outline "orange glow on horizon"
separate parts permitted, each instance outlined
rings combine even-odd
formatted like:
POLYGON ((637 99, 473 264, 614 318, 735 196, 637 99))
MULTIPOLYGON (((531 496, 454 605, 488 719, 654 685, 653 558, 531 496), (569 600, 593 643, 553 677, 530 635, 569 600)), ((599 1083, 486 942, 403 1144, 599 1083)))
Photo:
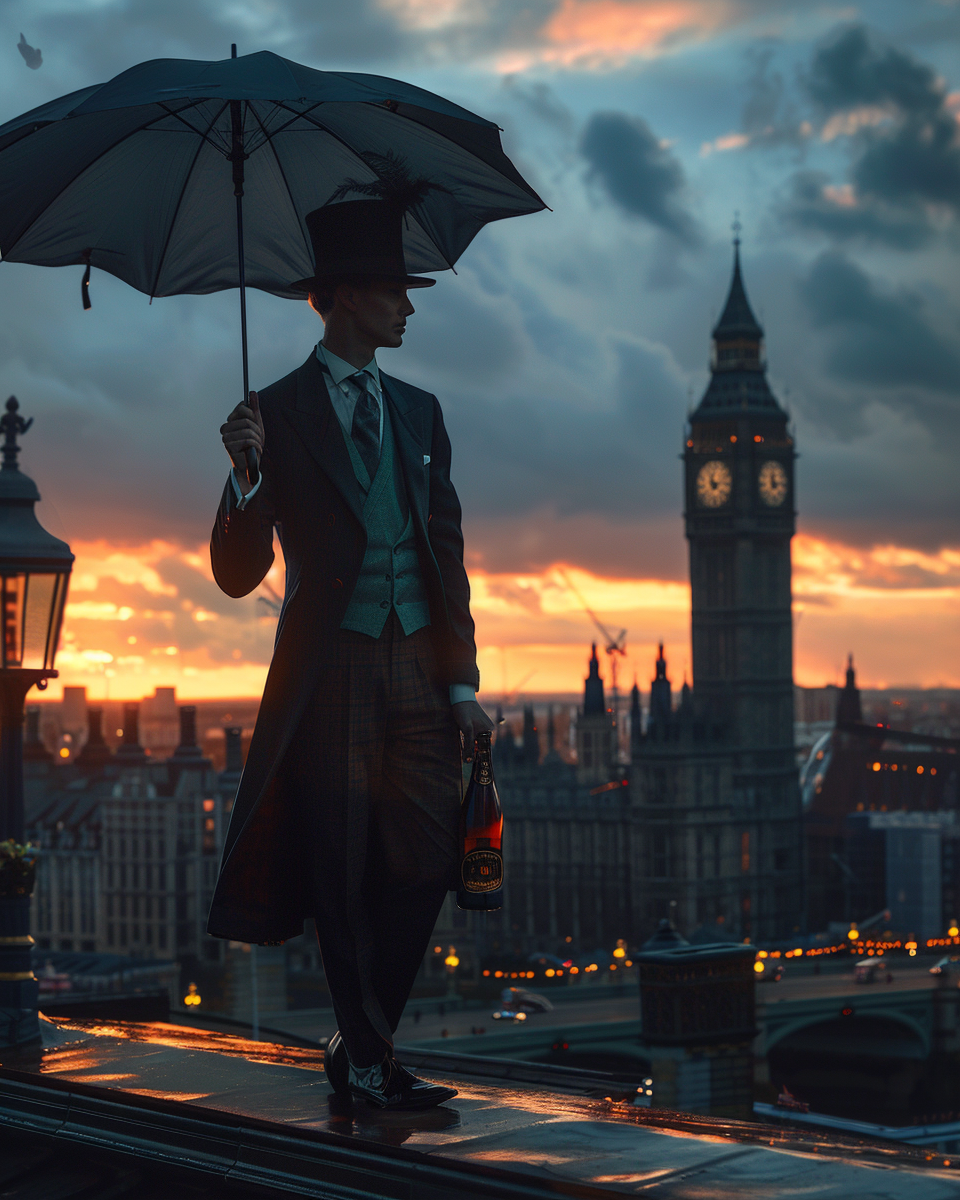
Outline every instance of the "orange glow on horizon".
MULTIPOLYGON (((175 686, 182 700, 260 696, 272 649, 275 619, 254 595, 235 601, 221 595, 212 579, 206 547, 188 548, 160 541, 123 549, 98 542, 75 544, 76 561, 57 666, 61 674, 46 696, 53 700, 64 685, 86 685, 90 699, 139 699, 160 686, 175 686)), ((795 678, 803 687, 841 682, 847 652, 853 651, 862 687, 960 685, 960 629, 956 620, 960 595, 960 547, 928 553, 891 545, 860 549, 802 533, 794 539, 795 678)), ((629 691, 635 675, 643 691, 648 688, 659 641, 663 640, 674 686, 692 680, 689 645, 690 586, 681 580, 601 576, 571 564, 557 563, 541 571, 522 573, 470 572, 483 692, 491 700, 500 695, 580 692, 591 641, 598 641, 603 679, 610 685, 610 662, 599 634, 564 575, 613 633, 627 628, 627 657, 618 661, 622 691, 629 691)), ((283 591, 283 563, 276 565, 267 580, 275 592, 283 591)))

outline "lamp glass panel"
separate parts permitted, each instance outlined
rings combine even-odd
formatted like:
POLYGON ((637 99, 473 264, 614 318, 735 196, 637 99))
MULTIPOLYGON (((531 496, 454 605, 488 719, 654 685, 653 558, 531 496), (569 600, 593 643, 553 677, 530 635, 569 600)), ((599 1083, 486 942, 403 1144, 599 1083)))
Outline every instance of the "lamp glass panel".
POLYGON ((0 584, 0 639, 2 639, 2 656, 4 668, 21 668, 22 663, 24 600, 27 579, 24 574, 4 575, 0 584))
POLYGON ((60 576, 56 573, 43 574, 30 574, 24 609, 22 656, 21 667, 29 669, 43 669, 52 665, 48 660, 51 624, 57 618, 54 609, 60 576))

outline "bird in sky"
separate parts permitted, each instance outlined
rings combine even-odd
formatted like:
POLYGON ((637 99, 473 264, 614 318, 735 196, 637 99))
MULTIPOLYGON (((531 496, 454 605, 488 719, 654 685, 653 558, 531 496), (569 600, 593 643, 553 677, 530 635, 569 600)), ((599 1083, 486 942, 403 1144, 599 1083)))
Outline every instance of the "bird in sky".
POLYGON ((22 31, 20 35, 20 40, 17 47, 28 67, 35 70, 41 66, 42 62, 42 54, 40 50, 34 48, 28 44, 22 31))

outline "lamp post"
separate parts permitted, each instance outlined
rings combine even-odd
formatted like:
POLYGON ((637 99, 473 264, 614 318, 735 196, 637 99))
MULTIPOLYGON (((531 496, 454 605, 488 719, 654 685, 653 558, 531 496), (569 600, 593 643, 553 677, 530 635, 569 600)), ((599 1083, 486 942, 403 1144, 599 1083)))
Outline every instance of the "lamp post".
POLYGON ((25 697, 34 684, 42 690, 57 673, 54 667, 73 557, 68 545, 45 531, 33 511, 40 496, 34 482, 17 468, 18 438, 33 424, 19 416, 16 397, 9 397, 0 424, 3 439, 0 473, 0 1046, 12 1046, 39 1040, 38 985, 32 970, 32 939, 30 935, 30 899, 34 884, 35 860, 24 852, 23 731, 25 697))

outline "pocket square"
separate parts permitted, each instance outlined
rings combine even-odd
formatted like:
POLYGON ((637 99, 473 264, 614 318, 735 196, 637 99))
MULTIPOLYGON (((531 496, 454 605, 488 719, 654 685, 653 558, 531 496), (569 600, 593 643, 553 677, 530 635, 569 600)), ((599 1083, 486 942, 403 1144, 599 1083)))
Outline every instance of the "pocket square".
POLYGON ((423 465, 428 465, 431 461, 431 456, 424 454, 423 457, 423 465))

